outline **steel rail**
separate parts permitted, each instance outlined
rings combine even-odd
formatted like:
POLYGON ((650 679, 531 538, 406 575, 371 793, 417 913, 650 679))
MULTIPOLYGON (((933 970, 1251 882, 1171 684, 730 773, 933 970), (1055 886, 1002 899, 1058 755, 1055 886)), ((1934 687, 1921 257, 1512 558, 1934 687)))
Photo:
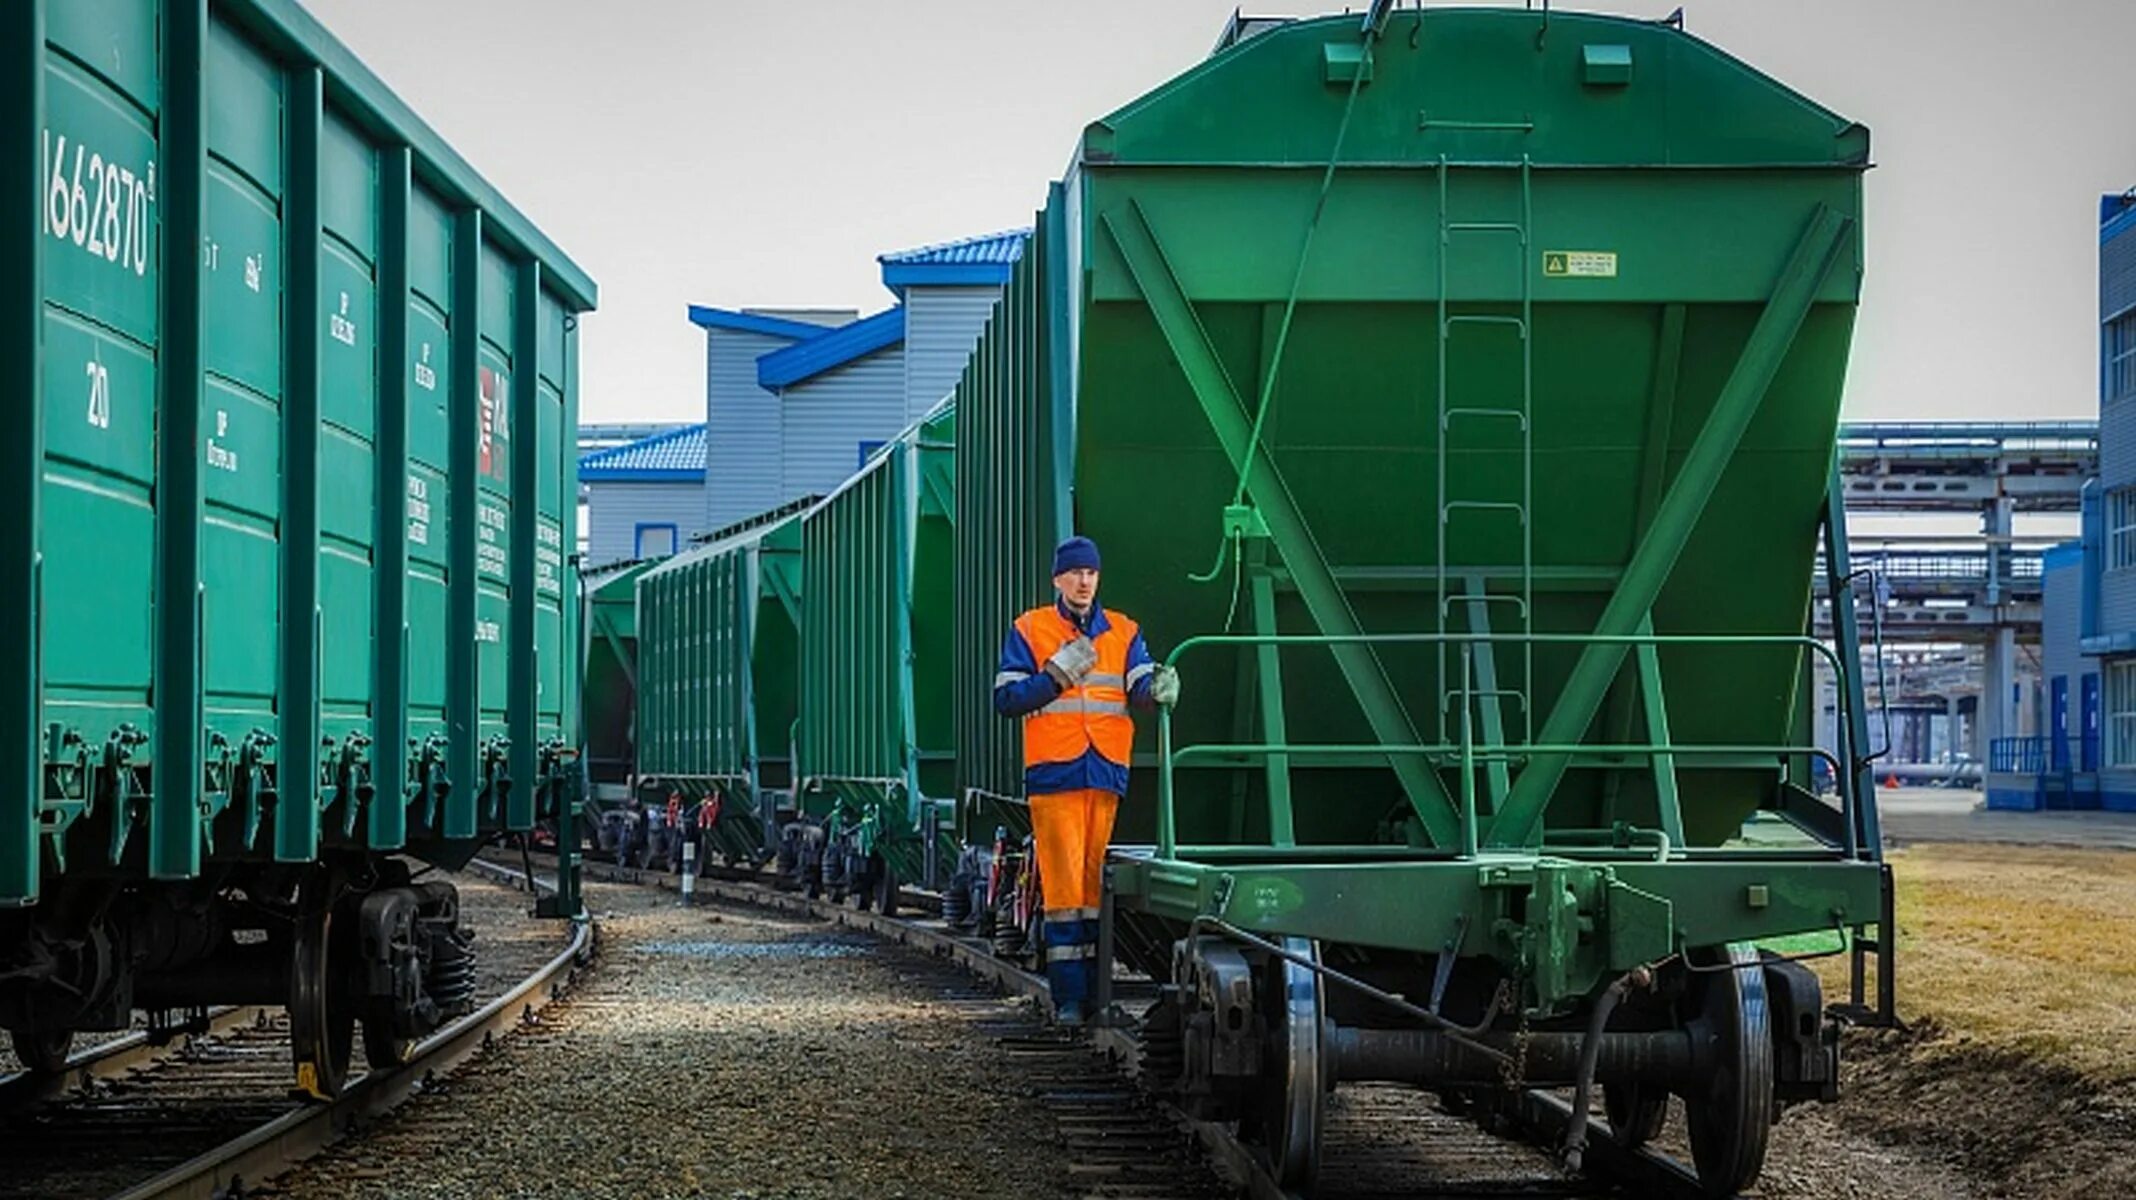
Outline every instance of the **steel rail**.
MULTIPOLYGON (((247 1194, 247 1189, 322 1151, 360 1124, 397 1108, 437 1075, 452 1070, 531 1019, 536 1012, 562 997, 574 981, 579 963, 595 944, 595 928, 590 922, 575 922, 571 942, 549 961, 502 996, 418 1043, 407 1063, 396 1069, 366 1072, 331 1102, 296 1110, 118 1194, 111 1200, 218 1200, 247 1194)), ((496 877, 497 866, 482 863, 484 876, 496 877)), ((536 880, 535 887, 553 890, 553 883, 536 880)), ((514 868, 507 873, 516 878, 524 874, 514 868)))
POLYGON ((270 1010, 262 1006, 211 1006, 203 1029, 182 1031, 160 1043, 153 1041, 149 1030, 137 1030, 110 1041, 74 1050, 59 1073, 42 1074, 26 1069, 0 1077, 0 1111, 13 1111, 88 1085, 94 1080, 113 1078, 183 1049, 182 1036, 204 1037, 227 1033, 262 1020, 270 1010))
MULTIPOLYGON (((1050 1009, 1050 993, 1045 979, 997 957, 977 940, 925 927, 906 917, 890 917, 775 888, 761 873, 702 865, 694 886, 696 899, 715 898, 779 912, 810 916, 838 926, 855 929, 953 961, 1010 994, 1029 998, 1050 1009)), ((1664 1200, 1708 1198, 1690 1167, 1649 1147, 1625 1148, 1617 1143, 1606 1119, 1589 1117, 1584 1158, 1587 1177, 1631 1188, 1631 1194, 1664 1200)), ((1197 1142, 1219 1173, 1253 1200, 1310 1200, 1277 1185, 1258 1151, 1227 1124, 1196 1119, 1169 1105, 1162 1106, 1175 1124, 1197 1142)), ((1517 1127, 1522 1141, 1554 1156, 1571 1121, 1571 1104, 1548 1091, 1526 1090, 1501 1096, 1503 1102, 1490 1106, 1517 1127)), ((1091 1043, 1129 1077, 1138 1073, 1139 1048, 1131 1030, 1102 1024, 1090 1030, 1091 1043)), ((581 860, 583 874, 603 881, 679 891, 679 880, 671 874, 581 860)), ((1563 1180, 1537 1184, 1551 1195, 1563 1195, 1563 1180)), ((1493 1194, 1510 1194, 1494 1183, 1493 1194)))

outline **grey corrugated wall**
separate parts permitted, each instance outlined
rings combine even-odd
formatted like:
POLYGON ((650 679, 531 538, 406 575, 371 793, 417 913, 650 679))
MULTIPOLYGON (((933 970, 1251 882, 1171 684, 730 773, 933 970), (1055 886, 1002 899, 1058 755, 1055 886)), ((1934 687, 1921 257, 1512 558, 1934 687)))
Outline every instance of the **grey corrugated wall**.
POLYGON ((2049 680, 2058 675, 2068 677, 2073 711, 2080 676, 2094 664, 2079 654, 2081 610, 2082 566, 2080 561, 2046 571, 2043 576, 2043 611, 2042 646, 2044 674, 2049 680))
POLYGON ((920 419, 955 387, 982 330, 1000 295, 999 286, 958 287, 914 286, 907 289, 904 354, 906 423, 920 419))
POLYGON ((2116 315, 2136 306, 2136 226, 2116 234, 2110 241, 2102 243, 2100 251, 2100 318, 2102 323, 2116 315))
POLYGON ((2100 478, 2102 488, 2111 489, 2136 484, 2136 398, 2103 403, 2100 419, 2100 478))
POLYGON ((638 523, 676 525, 678 547, 685 545, 692 534, 701 531, 705 508, 705 487, 698 482, 650 483, 589 481, 589 537, 585 554, 589 567, 638 557, 634 537, 638 523))
POLYGON ((903 355, 899 346, 893 345, 793 385, 781 391, 783 446, 780 492, 773 504, 836 489, 857 469, 860 442, 889 440, 909 423, 905 415, 903 355))
POLYGON ((781 404, 778 397, 757 385, 757 357, 792 344, 794 339, 759 333, 714 329, 707 330, 707 475, 700 518, 702 530, 717 529, 775 506, 781 502, 781 404))

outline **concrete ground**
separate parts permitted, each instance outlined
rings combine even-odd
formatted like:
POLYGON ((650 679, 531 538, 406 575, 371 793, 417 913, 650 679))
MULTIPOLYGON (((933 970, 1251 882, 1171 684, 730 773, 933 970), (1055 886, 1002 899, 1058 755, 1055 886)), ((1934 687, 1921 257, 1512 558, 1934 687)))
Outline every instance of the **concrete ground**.
POLYGON ((2123 849, 2136 849, 2136 813, 2089 811, 2014 812, 1985 810, 1981 791, 1970 789, 1909 788, 1879 788, 1876 793, 1887 842, 1976 842, 2123 849))

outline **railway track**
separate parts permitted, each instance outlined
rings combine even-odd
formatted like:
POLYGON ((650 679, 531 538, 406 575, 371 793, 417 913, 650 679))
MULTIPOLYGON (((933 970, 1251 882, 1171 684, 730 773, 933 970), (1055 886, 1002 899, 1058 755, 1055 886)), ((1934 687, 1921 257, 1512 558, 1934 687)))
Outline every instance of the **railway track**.
MULTIPOLYGON (((484 1006, 419 1043, 405 1068, 365 1073, 328 1104, 291 1099, 288 1017, 277 1009, 239 1008, 212 1014, 209 1029, 159 1048, 141 1034, 81 1051, 56 1078, 19 1075, 0 1080, 0 1137, 8 1169, 0 1175, 0 1200, 71 1196, 145 1200, 234 1200, 262 1181, 380 1116, 515 1028, 564 992, 592 944, 592 927, 580 924, 564 947, 528 963, 525 947, 512 960, 490 966, 510 979, 484 1006)), ((484 863, 477 872, 493 880, 506 873, 484 863)))
POLYGON ((77 1047, 68 1057, 63 1070, 48 1074, 19 1068, 0 1075, 0 1113, 13 1112, 73 1091, 92 1091, 100 1081, 120 1079, 128 1073, 173 1054, 182 1053, 187 1039, 220 1037, 257 1023, 266 1016, 266 1010, 251 1006, 219 1006, 208 1011, 204 1026, 159 1038, 148 1030, 134 1030, 101 1042, 77 1047))
MULTIPOLYGON (((1519 1197, 1632 1196, 1662 1200, 1706 1198, 1689 1166, 1652 1148, 1622 1149, 1599 1114, 1590 1118, 1584 1173, 1566 1173, 1553 1155, 1572 1112, 1568 1101, 1549 1091, 1515 1093, 1487 1114, 1454 1115, 1425 1092, 1393 1085, 1348 1086, 1334 1094, 1329 1112, 1321 1180, 1313 1200, 1391 1200, 1428 1197, 1449 1200, 1519 1197)), ((947 960, 1006 992, 1050 1006, 1044 978, 996 957, 982 939, 958 935, 929 913, 934 896, 907 891, 903 898, 921 914, 889 917, 778 889, 759 873, 711 867, 696 880, 696 895, 808 916, 844 927, 859 929, 947 960)), ((1056 1092, 1070 1098, 1063 1129, 1088 1134, 1097 1128, 1081 1118, 1124 1114, 1144 1098, 1133 1080, 1139 1052, 1132 1027, 1072 1032, 1034 1024, 1027 1029, 997 1031, 1007 1057, 1021 1068, 1058 1073, 1065 1063, 1080 1063, 1080 1084, 1064 1088, 1040 1081, 1036 1093, 1050 1104, 1056 1092)), ((1165 1107, 1171 1125, 1191 1137, 1225 1185, 1257 1200, 1300 1200, 1273 1182, 1255 1150, 1229 1125, 1195 1120, 1165 1107)), ((1097 1136, 1075 1146, 1077 1161, 1090 1162, 1094 1180, 1125 1170, 1151 1145, 1126 1122, 1116 1146, 1097 1136)), ((584 862, 587 877, 640 886, 680 887, 673 874, 584 862)), ((1116 986, 1115 1001, 1136 1014, 1155 998, 1153 990, 1124 981, 1116 986)), ((1171 1183, 1151 1190, 1109 1188, 1092 1193, 1110 1196, 1180 1195, 1171 1183)))

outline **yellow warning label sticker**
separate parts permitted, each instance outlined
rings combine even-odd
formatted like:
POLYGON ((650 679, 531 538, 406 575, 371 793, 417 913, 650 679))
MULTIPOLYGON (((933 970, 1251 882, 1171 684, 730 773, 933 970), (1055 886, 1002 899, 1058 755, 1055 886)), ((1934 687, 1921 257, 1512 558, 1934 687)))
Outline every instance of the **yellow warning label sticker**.
POLYGON ((1554 250, 1544 252, 1543 265, 1545 277, 1614 278, 1618 275, 1618 255, 1612 251, 1576 251, 1554 250))

